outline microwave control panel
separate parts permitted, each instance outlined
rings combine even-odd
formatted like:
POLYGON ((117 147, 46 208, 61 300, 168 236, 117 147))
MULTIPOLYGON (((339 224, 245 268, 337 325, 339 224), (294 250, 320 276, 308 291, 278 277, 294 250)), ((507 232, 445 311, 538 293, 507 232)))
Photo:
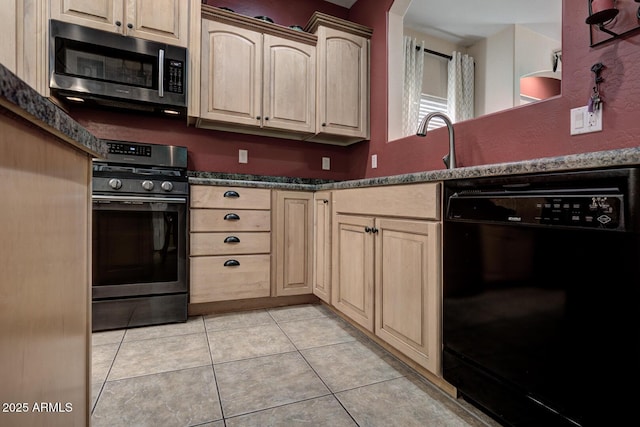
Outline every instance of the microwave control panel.
POLYGON ((182 94, 184 91, 184 62, 175 60, 168 60, 166 68, 167 69, 166 78, 167 79, 165 89, 169 92, 182 94))

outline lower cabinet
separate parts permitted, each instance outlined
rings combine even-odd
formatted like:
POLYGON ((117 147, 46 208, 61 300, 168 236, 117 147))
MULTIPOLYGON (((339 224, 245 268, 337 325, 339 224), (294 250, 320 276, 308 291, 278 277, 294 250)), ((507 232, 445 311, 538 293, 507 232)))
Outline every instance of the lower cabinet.
POLYGON ((313 235, 313 192, 275 190, 274 195, 274 211, 275 223, 273 228, 274 236, 273 270, 275 271, 275 296, 282 296, 306 294, 312 294, 312 271, 313 235))
POLYGON ((271 296, 271 190, 267 189, 197 185, 191 185, 190 233, 190 303, 202 303, 271 296))
POLYGON ((374 238, 370 231, 374 225, 374 219, 369 217, 341 215, 336 215, 334 219, 333 237, 333 265, 331 297, 332 305, 372 333, 374 330, 374 238))
POLYGON ((338 310, 437 376, 441 375, 441 230, 439 207, 439 186, 435 184, 423 185, 376 188, 340 190, 334 192, 333 239, 331 295, 331 303, 338 310), (381 203, 392 197, 395 203, 381 203), (403 212, 407 217, 397 216, 403 212))
POLYGON ((313 235, 314 239, 313 264, 313 293, 326 303, 331 304, 331 253, 332 195, 331 191, 319 191, 314 194, 314 216, 313 235))
POLYGON ((440 375, 440 303, 441 299, 440 284, 440 224, 436 222, 388 219, 376 219, 374 227, 375 243, 375 334, 412 359, 433 373, 440 375))

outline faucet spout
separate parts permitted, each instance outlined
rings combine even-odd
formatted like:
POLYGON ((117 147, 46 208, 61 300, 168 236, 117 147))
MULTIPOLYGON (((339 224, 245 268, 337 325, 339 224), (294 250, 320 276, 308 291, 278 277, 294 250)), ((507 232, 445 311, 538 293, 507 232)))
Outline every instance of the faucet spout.
POLYGON ((418 128, 416 135, 421 137, 425 137, 427 132, 427 128, 428 124, 432 118, 437 117, 441 118, 444 122, 448 128, 449 142, 449 154, 444 157, 443 160, 445 164, 448 169, 454 169, 456 166, 455 156, 454 135, 453 125, 451 121, 448 116, 442 113, 438 112, 433 112, 426 115, 422 120, 418 128))

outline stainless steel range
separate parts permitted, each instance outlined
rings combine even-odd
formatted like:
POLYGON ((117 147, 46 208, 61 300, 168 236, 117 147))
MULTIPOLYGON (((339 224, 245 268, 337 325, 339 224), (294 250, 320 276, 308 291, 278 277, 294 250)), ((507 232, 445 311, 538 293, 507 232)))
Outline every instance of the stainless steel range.
POLYGON ((107 141, 109 152, 106 160, 93 162, 92 307, 93 331, 186 321, 188 294, 186 253, 187 211, 189 192, 187 175, 187 149, 183 147, 115 141, 107 141))

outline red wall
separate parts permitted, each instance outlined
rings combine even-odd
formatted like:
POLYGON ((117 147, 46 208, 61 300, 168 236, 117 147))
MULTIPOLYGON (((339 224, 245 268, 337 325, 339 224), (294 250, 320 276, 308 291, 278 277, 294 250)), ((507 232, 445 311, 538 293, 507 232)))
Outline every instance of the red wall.
MULTIPOLYGON (((459 123, 454 126, 458 167, 496 163, 636 146, 640 144, 640 80, 638 74, 640 67, 640 32, 591 48, 589 28, 585 23, 588 3, 584 0, 563 0, 563 70, 562 95, 556 98, 459 123), (589 69, 596 62, 602 62, 606 67, 601 74, 605 81, 599 87, 604 104, 602 132, 574 136, 570 136, 570 109, 586 105, 593 86, 593 74, 589 69)), ((371 143, 356 146, 352 155, 353 172, 368 177, 381 176, 445 168, 441 159, 448 151, 448 135, 445 127, 431 132, 424 139, 414 136, 391 142, 386 141, 387 126, 385 106, 387 99, 386 76, 386 14, 393 0, 369 0, 357 2, 351 9, 349 19, 374 28, 371 57, 372 88, 371 101, 372 110, 371 143), (378 169, 370 169, 370 154, 378 154, 378 169)), ((631 0, 620 0, 618 4, 629 9, 631 14, 637 12, 638 4, 631 0)))
MULTIPOLYGON (((252 1, 228 0, 208 0, 210 5, 225 6, 247 15, 267 15, 281 25, 305 24, 313 11, 317 10, 354 21, 373 28, 371 47, 371 141, 356 144, 348 148, 189 128, 174 120, 133 116, 129 114, 84 110, 71 112, 80 122, 99 137, 188 146, 190 156, 189 168, 196 170, 333 179, 348 179, 390 175, 445 168, 440 158, 449 150, 446 128, 430 132, 426 138, 410 137, 387 143, 387 78, 386 13, 394 0, 359 0, 350 11, 321 0, 300 0, 294 3, 286 0, 252 1), (249 149, 249 163, 244 165, 237 163, 237 149, 249 149), (321 159, 324 155, 331 158, 332 171, 321 171, 321 159), (370 154, 378 154, 378 169, 370 169, 370 154)), ((640 66, 640 31, 624 39, 613 41, 594 48, 590 47, 589 26, 584 23, 587 13, 587 2, 583 0, 563 0, 563 70, 562 95, 556 98, 455 124, 457 162, 460 167, 637 146, 640 139, 640 81, 637 77, 640 66), (589 70, 595 62, 602 62, 606 67, 602 73, 601 95, 604 103, 602 132, 573 136, 569 135, 569 109, 585 105, 593 87, 593 73, 589 70)), ((619 4, 637 8, 638 4, 630 0, 621 0, 619 4)))

